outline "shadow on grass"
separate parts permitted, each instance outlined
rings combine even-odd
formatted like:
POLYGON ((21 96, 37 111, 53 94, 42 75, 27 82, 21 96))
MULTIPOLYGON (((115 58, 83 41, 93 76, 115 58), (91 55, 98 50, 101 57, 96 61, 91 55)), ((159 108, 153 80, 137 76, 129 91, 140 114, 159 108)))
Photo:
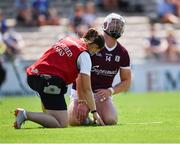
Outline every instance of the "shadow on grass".
POLYGON ((18 130, 34 130, 43 129, 47 129, 49 128, 41 127, 27 127, 27 128, 15 129, 18 130))
POLYGON ((95 124, 90 124, 86 125, 74 126, 68 126, 72 128, 82 127, 86 128, 91 127, 89 128, 95 127, 93 128, 106 127, 114 127, 123 126, 127 124, 123 124, 109 125, 102 126, 95 124))
POLYGON ((65 129, 72 128, 70 129, 75 128, 89 128, 87 127, 92 128, 93 126, 93 128, 108 127, 114 127, 123 126, 127 124, 123 124, 109 125, 102 126, 95 124, 88 124, 90 125, 86 125, 74 126, 69 126, 66 128, 53 128, 39 127, 30 127, 18 129, 16 130, 31 130, 46 129, 65 129))

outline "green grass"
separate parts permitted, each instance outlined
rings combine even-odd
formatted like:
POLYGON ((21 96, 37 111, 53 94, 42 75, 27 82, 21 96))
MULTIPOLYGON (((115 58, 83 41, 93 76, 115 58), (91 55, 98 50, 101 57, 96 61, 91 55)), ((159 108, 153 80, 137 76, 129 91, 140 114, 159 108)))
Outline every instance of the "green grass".
POLYGON ((41 111, 40 100, 36 97, 11 97, 3 98, 0 103, 0 143, 8 143, 12 142, 21 143, 41 143, 39 142, 48 143, 113 143, 123 143, 127 142, 130 143, 134 142, 138 143, 142 143, 146 142, 151 143, 165 143, 180 143, 180 92, 167 92, 165 93, 154 93, 136 94, 130 93, 118 95, 115 96, 114 99, 115 104, 118 110, 119 120, 118 124, 114 126, 107 126, 101 127, 95 126, 71 127, 60 129, 47 129, 40 126, 31 122, 26 122, 26 124, 22 126, 22 129, 18 130, 13 129, 12 126, 14 119, 13 112, 16 107, 22 107, 29 110, 34 111, 41 111))

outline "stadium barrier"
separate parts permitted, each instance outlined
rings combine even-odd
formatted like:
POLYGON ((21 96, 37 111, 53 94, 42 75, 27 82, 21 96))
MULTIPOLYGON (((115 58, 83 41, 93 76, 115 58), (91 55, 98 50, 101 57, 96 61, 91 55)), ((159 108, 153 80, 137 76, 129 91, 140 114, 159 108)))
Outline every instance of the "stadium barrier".
POLYGON ((154 64, 136 65, 134 68, 134 82, 132 88, 133 91, 176 91, 180 90, 180 65, 178 64, 167 64, 165 63, 160 65, 158 64, 154 64))
MULTIPOLYGON (((168 63, 161 64, 153 63, 149 64, 145 63, 146 64, 134 64, 132 67, 132 84, 130 90, 130 91, 135 92, 160 91, 180 91, 180 65, 178 64, 166 64, 168 63)), ((5 63, 4 67, 6 68, 7 74, 6 80, 2 86, 0 90, 0 95, 31 95, 35 94, 29 87, 27 84, 26 80, 26 76, 25 69, 33 62, 26 62, 28 61, 20 62, 21 61, 13 63, 9 62, 5 63)), ((118 74, 114 80, 113 85, 115 85, 119 80, 118 74)), ((68 96, 70 93, 70 89, 71 85, 70 84, 67 94, 68 96)))
MULTIPOLYGON (((160 91, 180 91, 180 64, 176 64, 160 63, 161 64, 155 63, 145 63, 143 64, 134 64, 132 67, 132 83, 130 91, 137 92, 160 91)), ((116 75, 113 85, 115 85, 119 79, 118 75, 117 77, 116 75)))

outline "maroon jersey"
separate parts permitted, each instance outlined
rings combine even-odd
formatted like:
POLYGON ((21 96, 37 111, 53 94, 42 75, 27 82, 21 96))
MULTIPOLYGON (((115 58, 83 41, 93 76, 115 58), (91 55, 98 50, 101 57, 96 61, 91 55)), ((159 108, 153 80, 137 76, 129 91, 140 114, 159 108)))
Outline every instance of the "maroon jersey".
POLYGON ((130 60, 129 55, 127 51, 123 46, 118 43, 114 50, 110 51, 107 51, 109 50, 105 48, 95 55, 91 57, 92 61, 91 80, 92 87, 93 91, 97 89, 102 88, 106 89, 107 88, 112 87, 112 83, 115 76, 118 72, 121 67, 129 67, 130 65, 130 60))
POLYGON ((78 68, 77 67, 77 59, 79 55, 81 52, 86 50, 87 49, 86 44, 82 41, 76 38, 70 37, 70 36, 61 40, 54 45, 47 51, 44 54, 39 60, 29 67, 27 69, 27 74, 30 75, 50 74, 51 75, 57 76, 65 80, 66 83, 69 84, 73 82, 76 79, 79 72, 78 68))

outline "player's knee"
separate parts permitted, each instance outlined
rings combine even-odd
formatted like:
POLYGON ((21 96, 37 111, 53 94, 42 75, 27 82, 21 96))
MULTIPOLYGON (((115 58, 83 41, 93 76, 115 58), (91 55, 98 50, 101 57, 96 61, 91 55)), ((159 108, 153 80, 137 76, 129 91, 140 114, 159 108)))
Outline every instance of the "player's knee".
POLYGON ((72 119, 70 122, 69 120, 69 125, 72 126, 79 126, 80 124, 81 123, 75 120, 73 121, 72 119))
POLYGON ((105 124, 108 125, 116 125, 117 123, 117 118, 113 117, 108 117, 110 118, 105 118, 104 121, 105 124))
POLYGON ((68 117, 68 122, 70 126, 76 126, 80 125, 79 121, 77 120, 76 116, 71 113, 71 115, 68 115, 69 119, 68 117))
POLYGON ((64 128, 68 127, 68 121, 64 120, 66 121, 59 121, 58 124, 58 128, 64 128))
POLYGON ((68 127, 68 123, 67 125, 65 124, 61 125, 63 124, 55 126, 49 127, 52 128, 64 128, 68 127))
POLYGON ((63 123, 65 124, 61 124, 61 126, 59 127, 64 128, 68 127, 68 123, 63 123))

